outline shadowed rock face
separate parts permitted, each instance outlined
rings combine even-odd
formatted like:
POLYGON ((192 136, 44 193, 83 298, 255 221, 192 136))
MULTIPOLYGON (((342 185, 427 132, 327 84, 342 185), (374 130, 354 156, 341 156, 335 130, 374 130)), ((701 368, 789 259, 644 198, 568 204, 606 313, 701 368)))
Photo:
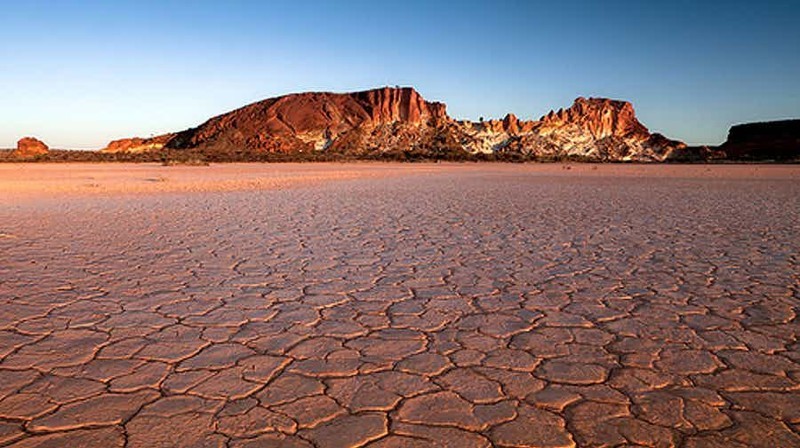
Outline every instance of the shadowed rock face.
POLYGON ((800 120, 785 120, 781 121, 743 124, 734 126, 730 129, 727 141, 719 148, 726 153, 727 158, 757 160, 781 160, 800 159, 800 120))
POLYGON ((387 88, 343 94, 329 93, 309 93, 293 94, 261 101, 213 118, 195 128, 150 139, 129 139, 112 142, 105 151, 142 151, 162 148, 195 150, 215 152, 263 152, 286 153, 325 151, 357 155, 393 152, 410 152, 433 157, 446 153, 489 153, 504 152, 536 157, 578 156, 601 160, 663 160, 683 144, 649 132, 636 118, 632 105, 627 102, 596 98, 578 98, 571 108, 549 113, 537 121, 522 121, 511 113, 503 119, 477 122, 451 120, 443 103, 425 101, 413 88, 387 88))
POLYGON ((12 153, 13 157, 30 158, 49 153, 49 147, 41 141, 32 137, 24 137, 17 142, 17 148, 12 153))

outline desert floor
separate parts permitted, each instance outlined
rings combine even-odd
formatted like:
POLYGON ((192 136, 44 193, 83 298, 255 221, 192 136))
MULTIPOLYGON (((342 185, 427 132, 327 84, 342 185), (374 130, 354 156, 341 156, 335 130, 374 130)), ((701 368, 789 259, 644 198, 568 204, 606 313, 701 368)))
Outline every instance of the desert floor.
POLYGON ((425 447, 430 446, 639 446, 800 447, 800 166, 732 165, 713 166, 434 164, 362 164, 244 164, 186 167, 110 164, 0 165, 0 446, 126 447, 209 446, 425 447))

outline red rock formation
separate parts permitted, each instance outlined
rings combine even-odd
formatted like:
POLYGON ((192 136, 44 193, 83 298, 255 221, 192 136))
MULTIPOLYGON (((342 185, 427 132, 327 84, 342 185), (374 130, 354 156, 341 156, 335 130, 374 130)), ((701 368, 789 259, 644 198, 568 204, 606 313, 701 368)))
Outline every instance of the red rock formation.
POLYGON ((413 126, 434 126, 448 121, 445 104, 425 101, 413 88, 386 88, 344 94, 328 93, 310 93, 292 94, 255 103, 223 115, 213 118, 200 126, 180 133, 166 145, 172 148, 191 148, 236 147, 249 150, 280 152, 289 152, 326 148, 336 138, 355 129, 371 130, 377 127, 396 123, 413 126))
POLYGON ((519 121, 517 117, 513 114, 508 113, 503 120, 503 129, 507 132, 511 134, 517 134, 519 131, 519 121))
POLYGON ((534 124, 532 132, 523 134, 520 139, 509 143, 508 149, 526 154, 550 156, 575 156, 601 160, 666 160, 674 150, 686 147, 682 142, 671 140, 659 134, 652 134, 636 117, 633 106, 629 102, 600 98, 587 98, 580 97, 567 109, 560 109, 556 112, 551 111, 534 124))
POLYGON ((418 123, 447 120, 446 107, 443 103, 425 101, 414 88, 392 88, 386 87, 384 88, 354 93, 350 95, 361 103, 368 112, 373 124, 382 123, 389 123, 399 121, 409 123, 418 123))
POLYGON ((175 134, 166 134, 151 138, 140 138, 138 137, 122 139, 112 141, 104 148, 101 151, 110 153, 125 152, 137 153, 142 152, 161 149, 175 134))
POLYGON ((513 114, 509 112, 502 121, 502 127, 503 131, 513 135, 523 134, 531 132, 540 123, 536 121, 520 120, 513 114))
POLYGON ((49 147, 41 141, 32 137, 24 137, 17 142, 17 148, 11 153, 13 157, 26 158, 32 158, 41 155, 47 154, 49 150, 49 147))
POLYGON ((547 159, 566 157, 575 157, 597 160, 664 160, 676 149, 684 147, 683 143, 668 139, 658 134, 652 134, 637 120, 632 105, 628 102, 597 98, 578 98, 570 108, 551 111, 538 121, 522 121, 512 114, 508 114, 503 120, 491 120, 483 122, 458 122, 461 128, 453 130, 465 149, 472 152, 516 154, 527 157, 547 159))
POLYGON ((542 130, 559 128, 565 125, 575 125, 587 131, 597 140, 612 136, 624 138, 638 138, 645 139, 649 138, 650 134, 646 127, 641 124, 636 117, 632 104, 626 101, 620 101, 602 98, 587 98, 579 97, 575 101, 572 107, 565 110, 560 108, 558 112, 552 111, 540 119, 542 130))
POLYGON ((361 156, 389 152, 411 153, 428 157, 469 153, 513 152, 528 157, 548 157, 576 156, 602 160, 663 160, 675 149, 686 145, 649 132, 636 118, 632 105, 628 102, 597 98, 578 98, 570 108, 548 113, 539 121, 521 121, 511 113, 501 120, 475 122, 451 120, 447 115, 445 104, 425 101, 413 88, 387 88, 351 93, 309 93, 293 94, 261 101, 213 118, 197 127, 175 134, 169 134, 149 139, 128 139, 111 142, 105 151, 143 151, 163 148, 197 150, 224 160, 226 154, 239 154, 251 152, 295 153, 299 152, 330 151, 361 156))
POLYGON ((538 122, 532 121, 520 121, 514 114, 508 113, 502 120, 494 119, 476 123, 474 122, 461 122, 464 123, 469 123, 469 126, 484 131, 492 133, 506 133, 512 135, 516 135, 520 133, 530 132, 538 122))

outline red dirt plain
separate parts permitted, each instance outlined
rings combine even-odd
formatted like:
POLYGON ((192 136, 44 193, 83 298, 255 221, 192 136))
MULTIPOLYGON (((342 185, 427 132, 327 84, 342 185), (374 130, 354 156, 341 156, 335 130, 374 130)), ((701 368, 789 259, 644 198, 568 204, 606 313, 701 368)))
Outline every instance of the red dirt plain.
POLYGON ((255 447, 599 446, 800 447, 800 166, 744 165, 611 165, 357 164, 237 164, 196 167, 108 164, 0 164, 0 446, 255 447))

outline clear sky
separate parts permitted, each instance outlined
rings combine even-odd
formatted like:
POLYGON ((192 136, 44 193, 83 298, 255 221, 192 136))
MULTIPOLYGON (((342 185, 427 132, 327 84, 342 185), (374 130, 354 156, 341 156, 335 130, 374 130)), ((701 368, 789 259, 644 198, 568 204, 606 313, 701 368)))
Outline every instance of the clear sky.
POLYGON ((721 143, 733 123, 800 117, 800 0, 663 1, 433 1, 235 1, 0 1, 0 147, 12 147, 21 136, 33 134, 55 148, 100 148, 112 138, 152 135, 192 127, 210 117, 264 98, 298 91, 354 91, 386 85, 414 85, 427 99, 445 101, 453 118, 503 117, 508 111, 532 120, 551 110, 569 106, 576 96, 602 96, 632 101, 642 122, 653 130, 690 143, 721 143))

